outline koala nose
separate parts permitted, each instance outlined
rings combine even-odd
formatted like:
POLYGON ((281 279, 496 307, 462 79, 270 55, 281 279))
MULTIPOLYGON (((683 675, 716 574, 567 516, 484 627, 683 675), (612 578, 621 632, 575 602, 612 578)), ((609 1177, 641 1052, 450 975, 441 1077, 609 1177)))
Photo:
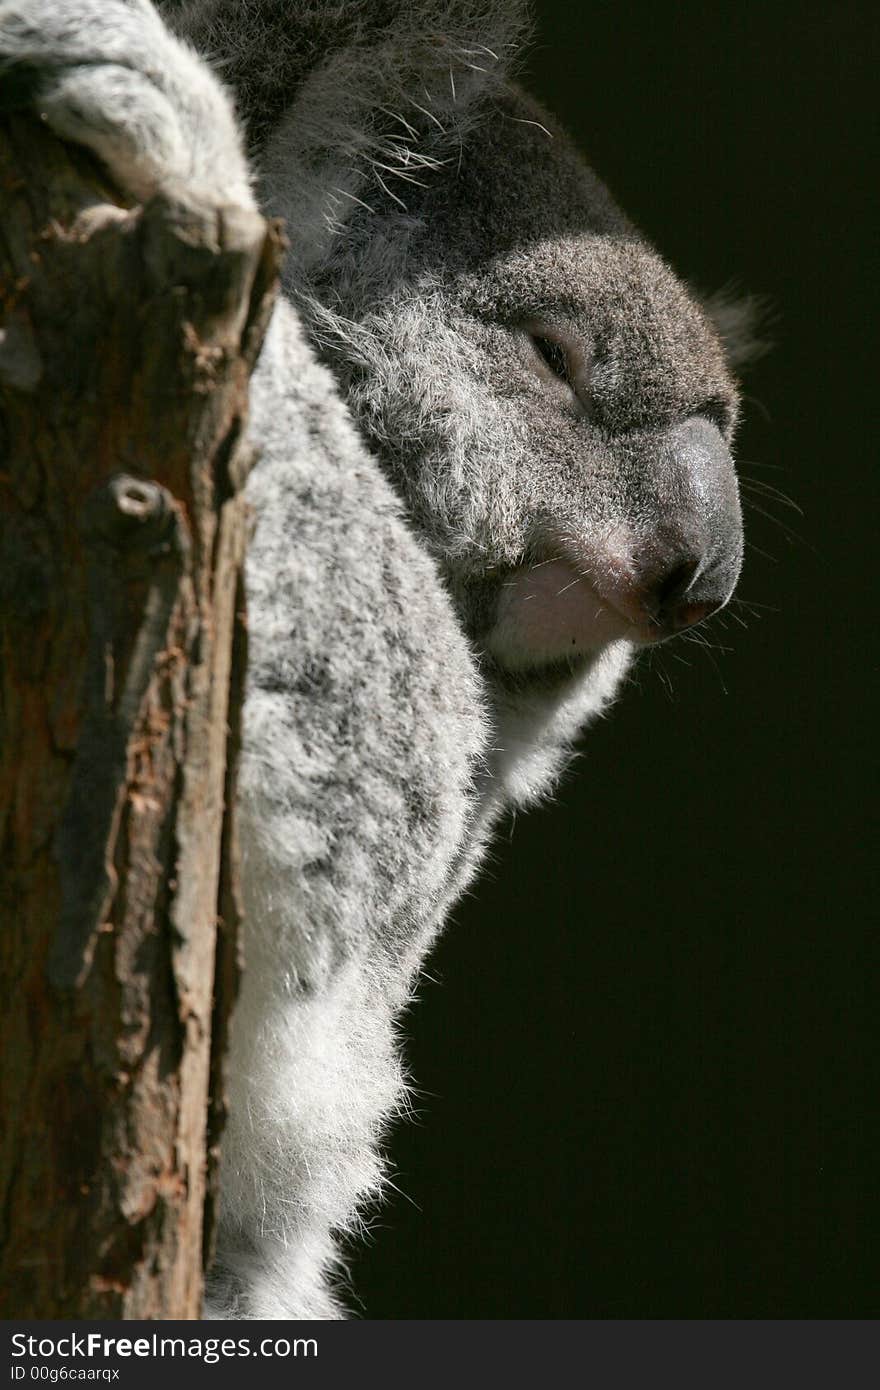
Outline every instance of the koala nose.
POLYGON ((669 636, 703 621, 726 604, 736 585, 742 557, 742 523, 733 461, 720 432, 708 421, 697 416, 670 431, 658 461, 653 508, 660 521, 635 572, 639 604, 658 636, 669 636))
POLYGON ((700 582, 705 566, 700 559, 690 558, 676 563, 651 586, 645 592, 644 605, 652 621, 667 634, 680 632, 703 621, 725 605, 733 588, 718 582, 708 584, 709 594, 706 584, 700 582))

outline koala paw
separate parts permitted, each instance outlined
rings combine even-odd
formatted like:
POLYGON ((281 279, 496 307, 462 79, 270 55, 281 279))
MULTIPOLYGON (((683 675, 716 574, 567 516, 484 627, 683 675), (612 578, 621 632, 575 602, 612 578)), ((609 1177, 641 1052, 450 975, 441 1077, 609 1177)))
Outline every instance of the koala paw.
POLYGON ((254 206, 249 174, 231 101, 207 65, 188 47, 171 35, 148 0, 0 0, 0 109, 30 109, 39 114, 60 137, 87 146, 105 163, 118 186, 141 201, 158 192, 185 191, 213 202, 254 206))

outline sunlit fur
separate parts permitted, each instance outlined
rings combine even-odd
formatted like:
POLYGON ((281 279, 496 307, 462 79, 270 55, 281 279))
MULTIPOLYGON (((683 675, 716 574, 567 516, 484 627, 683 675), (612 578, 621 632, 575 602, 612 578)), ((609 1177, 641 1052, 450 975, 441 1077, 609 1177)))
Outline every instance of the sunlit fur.
MULTIPOLYGON (((680 421, 704 415, 731 439, 738 403, 725 352, 707 315, 616 206, 555 124, 510 79, 528 24, 515 0, 168 0, 162 13, 188 43, 172 38, 146 0, 0 0, 0 61, 36 73, 35 104, 59 133, 89 145, 136 196, 183 189, 220 202, 252 199, 286 219, 290 246, 284 289, 252 387, 253 433, 263 455, 248 485, 257 523, 248 563, 251 651, 240 793, 247 967, 229 1064, 231 1119, 224 1145, 219 1249, 209 1285, 212 1316, 338 1317, 339 1235, 352 1232, 382 1189, 382 1133, 405 1095, 394 1029, 429 943, 478 864, 499 813, 548 795, 584 725, 611 701, 633 655, 625 636, 550 662, 507 666, 489 650, 506 584, 566 546, 598 585, 614 562, 609 536, 645 553, 660 546, 687 491, 670 470, 668 441, 680 421), (549 390, 521 325, 550 317, 592 360, 590 412, 549 390)), ((726 303, 718 309, 722 335, 745 342, 748 319, 726 303)), ((738 566, 737 537, 728 546, 729 588, 738 566)), ((728 512, 738 526, 732 471, 728 512)))

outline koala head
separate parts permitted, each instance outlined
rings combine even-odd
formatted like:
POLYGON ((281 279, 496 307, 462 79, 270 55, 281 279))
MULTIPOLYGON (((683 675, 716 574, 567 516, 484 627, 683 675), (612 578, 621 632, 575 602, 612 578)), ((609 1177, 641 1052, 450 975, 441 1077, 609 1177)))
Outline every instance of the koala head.
POLYGON ((390 0, 382 5, 229 4, 191 0, 188 13, 207 15, 202 39, 224 59, 234 18, 256 10, 278 53, 277 79, 261 68, 261 87, 237 82, 242 110, 256 133, 265 202, 287 219, 292 245, 286 284, 357 420, 440 567, 480 659, 501 723, 526 719, 522 744, 552 724, 559 744, 611 693, 635 648, 662 640, 706 618, 729 599, 737 579, 744 541, 731 448, 738 398, 719 338, 704 311, 621 211, 563 133, 509 78, 509 56, 520 45, 525 7, 517 0, 390 0), (263 140, 267 110, 282 111, 263 140))
POLYGON ((311 282, 316 329, 363 429, 440 564, 469 633, 495 683, 526 696, 531 688, 567 692, 588 674, 609 644, 643 645, 662 640, 704 619, 728 600, 738 579, 743 547, 741 516, 730 446, 737 415, 737 392, 720 342, 706 314, 623 214, 547 115, 516 90, 508 89, 464 144, 454 169, 433 176, 405 208, 359 213, 311 282))

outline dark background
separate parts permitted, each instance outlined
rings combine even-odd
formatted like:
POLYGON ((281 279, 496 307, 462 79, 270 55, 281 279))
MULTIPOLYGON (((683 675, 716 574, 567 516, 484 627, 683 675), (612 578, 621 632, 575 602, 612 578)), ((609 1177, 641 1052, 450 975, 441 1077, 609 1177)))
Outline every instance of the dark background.
POLYGON ((544 3, 528 85, 563 119, 623 205, 682 274, 709 289, 734 279, 772 301, 774 351, 747 374, 747 419, 739 441, 749 545, 739 604, 710 626, 713 652, 680 640, 642 664, 611 718, 589 732, 580 764, 553 807, 523 818, 438 948, 409 1023, 408 1057, 420 1090, 417 1122, 398 1129, 392 1148, 397 1195, 377 1217, 374 1240, 353 1269, 365 1316, 375 1318, 856 1317, 880 1314, 877 1115, 880 1073, 870 771, 874 769, 877 380, 867 202, 878 168, 866 145, 876 106, 874 4, 544 3), (802 517, 765 492, 768 485, 794 498, 802 517))

